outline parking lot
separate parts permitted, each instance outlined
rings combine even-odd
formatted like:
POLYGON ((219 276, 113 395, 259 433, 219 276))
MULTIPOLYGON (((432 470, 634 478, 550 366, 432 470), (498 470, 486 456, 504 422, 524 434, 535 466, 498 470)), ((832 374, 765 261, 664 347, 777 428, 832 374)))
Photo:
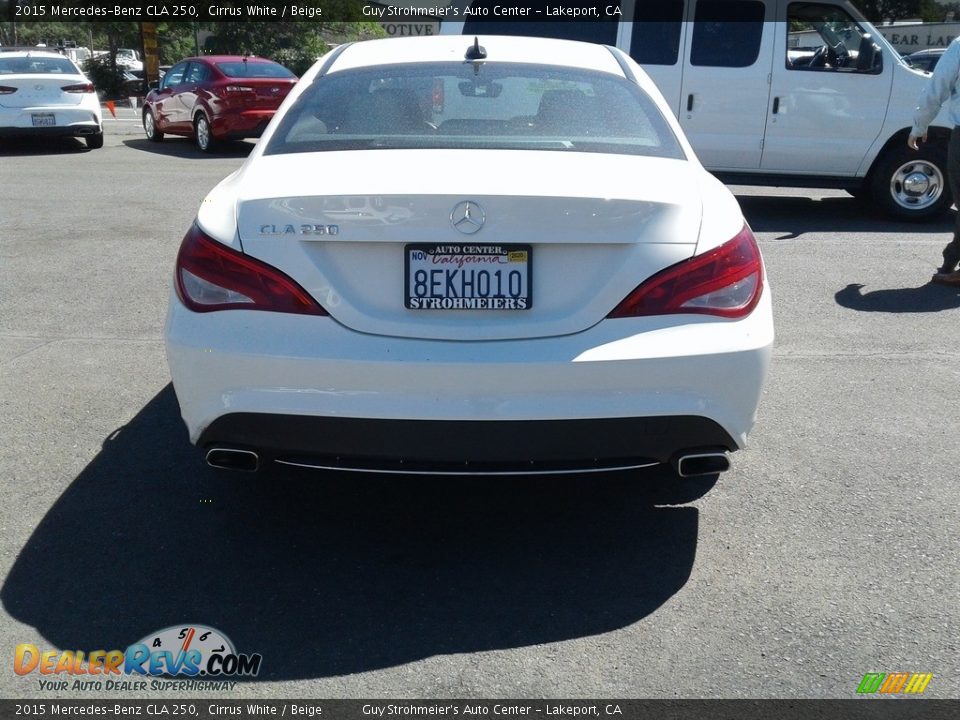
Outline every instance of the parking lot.
MULTIPOLYGON (((852 697, 865 672, 932 672, 927 697, 960 696, 957 464, 960 459, 960 290, 927 284, 951 231, 952 216, 928 225, 897 224, 868 213, 843 191, 735 188, 762 248, 774 297, 777 337, 772 368, 751 443, 714 486, 687 482, 666 489, 659 474, 513 480, 373 478, 270 471, 258 477, 220 473, 204 466, 181 424, 164 357, 162 330, 175 252, 206 191, 241 164, 252 143, 236 143, 217 155, 203 155, 186 139, 146 142, 130 109, 106 121, 106 145, 96 152, 73 140, 0 146, 0 470, 4 483, 0 633, 8 662, 17 643, 72 650, 117 649, 173 624, 200 623, 224 631, 240 651, 264 655, 261 675, 217 697, 852 697)), ((41 692, 36 676, 16 677, 8 664, 0 679, 3 697, 84 697, 76 692, 41 692)))

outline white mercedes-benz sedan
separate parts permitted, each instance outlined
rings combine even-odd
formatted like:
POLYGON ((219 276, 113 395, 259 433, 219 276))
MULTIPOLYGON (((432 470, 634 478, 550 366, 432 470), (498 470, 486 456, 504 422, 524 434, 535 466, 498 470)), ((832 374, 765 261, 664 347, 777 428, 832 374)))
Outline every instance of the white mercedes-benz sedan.
POLYGON ((102 113, 99 100, 93 84, 70 59, 56 53, 39 49, 3 52, 0 56, 0 138, 46 135, 84 137, 88 147, 92 149, 103 147, 102 113))
POLYGON ((756 415, 773 345, 771 301, 759 248, 732 194, 702 168, 658 90, 630 57, 611 47, 552 39, 445 36, 379 40, 342 45, 320 59, 291 92, 244 165, 207 195, 179 250, 166 330, 167 356, 188 434, 212 466, 253 471, 266 462, 322 469, 446 475, 582 473, 670 464, 682 476, 713 474, 729 468, 728 453, 743 447, 756 415))

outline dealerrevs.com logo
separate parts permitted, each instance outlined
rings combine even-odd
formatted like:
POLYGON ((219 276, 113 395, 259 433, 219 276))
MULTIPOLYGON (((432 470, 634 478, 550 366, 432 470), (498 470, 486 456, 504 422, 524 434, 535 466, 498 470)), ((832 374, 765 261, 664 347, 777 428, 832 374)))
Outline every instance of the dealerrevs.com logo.
MULTIPOLYGON (((20 644, 15 647, 14 672, 22 676, 39 675, 41 690, 148 690, 146 678, 174 678, 209 681, 202 684, 192 683, 188 689, 232 689, 235 678, 253 678, 260 672, 262 655, 238 653, 233 644, 225 635, 214 628, 195 624, 170 627, 147 636, 123 650, 63 651, 52 650, 42 651, 34 644, 20 644)), ((174 684, 152 681, 149 689, 183 688, 182 682, 174 684)))

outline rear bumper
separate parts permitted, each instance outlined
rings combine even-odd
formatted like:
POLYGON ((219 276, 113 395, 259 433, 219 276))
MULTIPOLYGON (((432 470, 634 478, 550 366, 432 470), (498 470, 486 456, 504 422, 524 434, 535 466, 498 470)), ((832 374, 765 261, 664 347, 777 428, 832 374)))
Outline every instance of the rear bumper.
POLYGON ((290 459, 340 458, 340 464, 366 459, 370 463, 481 463, 650 461, 665 462, 678 451, 694 448, 741 449, 753 424, 769 364, 774 334, 768 290, 747 319, 729 321, 693 316, 604 320, 584 333, 538 339, 473 342, 433 341, 370 335, 349 330, 331 318, 238 310, 209 313, 191 313, 172 295, 167 319, 166 348, 173 382, 192 442, 206 448, 215 445, 247 448, 290 459))
POLYGON ((97 125, 77 125, 58 127, 0 127, 0 137, 76 137, 101 134, 103 129, 97 125))
POLYGON ((229 112, 215 117, 212 121, 212 131, 215 138, 222 139, 237 139, 255 137, 260 137, 277 110, 246 110, 235 112, 229 112))
POLYGON ((296 466, 378 472, 439 472, 448 474, 585 472, 638 467, 669 462, 679 452, 693 450, 736 451, 737 443, 716 422, 704 417, 688 416, 516 421, 453 421, 381 420, 244 413, 233 413, 218 418, 201 435, 197 444, 203 448, 227 447, 253 450, 269 459, 296 466))
POLYGON ((4 108, 0 109, 0 136, 76 136, 102 133, 102 119, 94 110, 81 106, 69 106, 67 107, 46 107, 4 108), (33 121, 34 114, 53 114, 56 123, 52 126, 34 126, 33 121))

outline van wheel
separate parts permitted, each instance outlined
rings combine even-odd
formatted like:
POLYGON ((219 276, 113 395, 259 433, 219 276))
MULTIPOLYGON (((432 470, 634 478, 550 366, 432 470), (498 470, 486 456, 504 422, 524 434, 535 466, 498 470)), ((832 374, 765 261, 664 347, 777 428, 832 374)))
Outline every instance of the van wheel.
POLYGON ((919 151, 914 151, 905 146, 890 148, 874 170, 871 186, 873 200, 888 214, 897 219, 911 221, 924 221, 940 215, 948 209, 952 202, 947 182, 946 159, 946 147, 941 144, 923 145, 919 151))

